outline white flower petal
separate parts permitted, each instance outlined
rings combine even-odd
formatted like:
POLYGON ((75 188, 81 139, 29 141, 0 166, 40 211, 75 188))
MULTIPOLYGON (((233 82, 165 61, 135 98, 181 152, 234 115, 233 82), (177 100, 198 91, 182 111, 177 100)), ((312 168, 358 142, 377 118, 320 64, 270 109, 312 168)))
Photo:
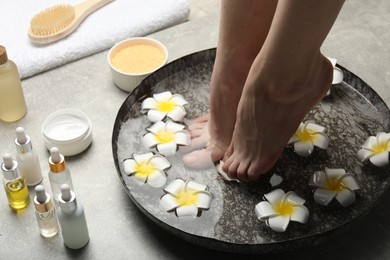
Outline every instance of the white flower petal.
POLYGON ((167 121, 166 124, 166 129, 169 130, 176 132, 184 129, 185 127, 184 125, 176 123, 171 121, 167 121))
POLYGON ((274 216, 276 217, 272 217, 267 220, 267 225, 273 230, 277 232, 284 232, 287 228, 290 220, 288 216, 274 216))
POLYGON ((333 77, 332 84, 338 84, 342 82, 343 82, 344 74, 343 76, 343 71, 340 69, 336 67, 334 67, 333 72, 333 77))
POLYGON ((352 191, 348 189, 344 189, 343 191, 339 191, 337 195, 336 194, 336 199, 342 206, 346 207, 353 203, 355 200, 355 193, 352 191))
POLYGON ((198 208, 194 205, 187 205, 185 206, 181 206, 177 208, 176 209, 176 213, 179 218, 196 218, 196 217, 198 213, 198 208))
POLYGON ((157 149, 160 154, 167 156, 171 156, 175 154, 177 149, 177 146, 175 142, 168 142, 170 143, 159 144, 157 145, 157 149))
POLYGON ((170 112, 166 115, 170 118, 175 121, 182 121, 186 114, 184 107, 178 105, 174 107, 173 111, 170 112))
POLYGON ((291 191, 290 191, 285 194, 285 199, 289 202, 291 203, 289 204, 299 205, 303 205, 305 202, 305 200, 297 195, 295 192, 291 191))
POLYGON ((145 134, 142 138, 142 142, 144 146, 148 149, 153 147, 157 145, 158 143, 156 139, 154 134, 152 133, 149 133, 145 134))
POLYGON ((164 112, 159 111, 154 109, 150 109, 147 114, 148 119, 152 122, 156 122, 161 121, 165 118, 167 114, 164 112))
POLYGON ((134 173, 135 171, 135 167, 137 166, 137 162, 136 164, 135 160, 131 159, 126 159, 123 163, 123 169, 125 173, 125 174, 130 175, 134 173))
POLYGON ((327 168, 326 166, 325 171, 329 179, 336 179, 347 174, 344 169, 340 168, 334 168, 336 169, 327 168))
POLYGON ((162 121, 159 121, 155 123, 150 127, 146 129, 149 131, 150 131, 150 132, 155 134, 165 129, 166 125, 167 124, 162 121))
POLYGON ((164 210, 169 211, 170 211, 176 208, 181 205, 177 202, 177 200, 173 195, 169 194, 166 194, 160 199, 160 203, 164 210))
POLYGON ((274 217, 274 216, 278 215, 274 210, 272 206, 269 202, 265 201, 262 201, 255 206, 255 212, 257 217, 261 220, 265 220, 270 217, 274 217))
POLYGON ((322 188, 324 188, 326 187, 328 182, 328 178, 326 173, 322 171, 316 171, 312 176, 310 181, 310 185, 322 188))
POLYGON ((154 165, 156 167, 161 170, 164 170, 170 167, 171 165, 171 164, 166 158, 159 155, 155 155, 150 159, 150 163, 154 165))
POLYGON ((153 93, 153 97, 157 102, 163 100, 168 99, 172 97, 172 93, 169 91, 165 91, 165 92, 154 94, 153 93))
POLYGON ((186 105, 187 104, 189 103, 184 99, 182 95, 178 94, 174 94, 170 99, 172 101, 176 104, 182 106, 186 105))
POLYGON ((203 191, 207 189, 207 186, 203 184, 196 182, 190 179, 186 182, 186 186, 185 186, 187 190, 194 191, 203 191))
POLYGON ((373 156, 375 154, 372 151, 368 150, 367 150, 363 148, 364 149, 360 149, 357 154, 358 159, 362 162, 366 161, 367 160, 373 156))
POLYGON ((301 205, 298 205, 294 206, 294 212, 291 214, 290 219, 291 221, 295 221, 303 224, 307 222, 309 217, 309 212, 307 208, 305 206, 301 205))
POLYGON ((376 166, 381 167, 383 167, 389 164, 389 152, 382 152, 382 153, 375 155, 370 158, 370 162, 376 166))
POLYGON ((325 150, 328 148, 329 142, 330 141, 327 135, 324 134, 320 132, 319 131, 316 135, 315 140, 314 138, 313 144, 318 147, 325 150))
POLYGON ((323 132, 325 131, 325 127, 314 123, 312 122, 307 122, 306 127, 307 130, 310 130, 310 132, 314 132, 315 133, 319 132, 323 132))
POLYGON ((372 149, 372 147, 375 143, 376 145, 377 139, 377 138, 373 136, 369 136, 371 137, 368 137, 364 143, 363 142, 362 148, 372 149))
POLYGON ((148 176, 145 174, 140 174, 136 173, 132 176, 134 176, 134 180, 136 181, 137 185, 141 186, 142 185, 145 183, 148 176))
POLYGON ((147 183, 151 186, 155 188, 159 188, 165 185, 167 177, 166 177, 165 173, 160 170, 157 170, 153 172, 155 173, 149 175, 147 181, 147 183))
POLYGON ((153 156, 153 153, 151 152, 146 152, 148 153, 140 154, 133 154, 133 157, 134 159, 138 164, 149 161, 153 156))
POLYGON ((326 189, 320 188, 319 188, 315 190, 314 195, 314 200, 318 203, 325 206, 329 204, 333 199, 336 195, 338 193, 334 191, 330 191, 326 189))
POLYGON ((297 154, 304 157, 308 156, 312 153, 314 148, 314 144, 311 142, 298 142, 294 143, 294 149, 297 154))
POLYGON ((341 181, 341 183, 349 189, 353 191, 356 190, 360 190, 360 187, 356 179, 352 176, 348 176, 350 175, 343 177, 341 181))
POLYGON ((166 187, 165 186, 164 191, 173 195, 175 195, 179 194, 182 190, 185 184, 185 182, 181 179, 177 179, 172 182, 166 187))
POLYGON ((150 109, 154 109, 156 108, 156 104, 157 104, 155 100, 155 99, 150 97, 150 98, 145 99, 142 103, 141 108, 141 112, 146 112, 146 110, 150 109))
POLYGON ((279 201, 284 197, 285 193, 282 189, 276 189, 266 194, 264 194, 265 199, 272 205, 273 205, 279 201))
POLYGON ((196 193, 198 199, 196 203, 195 203, 198 208, 203 209, 209 209, 211 204, 212 198, 211 194, 209 192, 205 191, 200 191, 196 193))
POLYGON ((289 140, 287 144, 288 145, 299 141, 299 140, 295 134, 289 139, 289 140))
POLYGON ((180 145, 190 145, 191 143, 191 138, 190 134, 186 131, 184 130, 180 130, 182 131, 179 131, 174 134, 175 136, 175 142, 180 145))
POLYGON ((379 143, 387 142, 390 138, 390 133, 381 132, 377 134, 377 139, 379 143))

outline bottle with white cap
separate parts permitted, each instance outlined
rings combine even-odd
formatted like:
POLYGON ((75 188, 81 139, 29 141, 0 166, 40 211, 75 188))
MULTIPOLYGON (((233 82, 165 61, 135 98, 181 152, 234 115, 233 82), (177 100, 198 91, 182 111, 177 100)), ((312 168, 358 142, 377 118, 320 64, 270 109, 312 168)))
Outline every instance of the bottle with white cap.
POLYGON ((25 129, 22 127, 18 127, 16 130, 16 137, 15 142, 17 153, 16 159, 19 165, 19 170, 22 177, 24 178, 26 185, 30 186, 34 186, 38 184, 42 181, 42 173, 38 155, 32 146, 31 138, 25 133, 25 129))
POLYGON ((45 189, 43 185, 39 185, 35 187, 36 196, 34 197, 35 213, 41 235, 44 237, 51 237, 57 234, 59 230, 59 225, 56 213, 54 208, 52 202, 51 198, 49 194, 45 192, 45 189))
POLYGON ((13 209, 22 209, 28 206, 30 201, 29 193, 24 181, 23 177, 21 177, 19 172, 18 165, 17 161, 13 160, 11 154, 3 154, 3 162, 1 168, 3 173, 4 179, 3 178, 4 187, 8 200, 9 206, 13 209))
POLYGON ((64 243, 68 248, 73 249, 78 249, 84 247, 89 241, 89 235, 88 228, 83 207, 76 199, 76 195, 70 188, 66 183, 61 186, 61 192, 59 198, 58 218, 60 223, 64 243))
POLYGON ((58 195, 59 197, 61 191, 60 190, 62 184, 68 184, 73 191, 73 184, 72 182, 70 170, 66 165, 64 156, 60 153, 58 148, 53 146, 50 150, 50 156, 48 161, 50 170, 49 171, 49 179, 54 200, 58 202, 58 195))

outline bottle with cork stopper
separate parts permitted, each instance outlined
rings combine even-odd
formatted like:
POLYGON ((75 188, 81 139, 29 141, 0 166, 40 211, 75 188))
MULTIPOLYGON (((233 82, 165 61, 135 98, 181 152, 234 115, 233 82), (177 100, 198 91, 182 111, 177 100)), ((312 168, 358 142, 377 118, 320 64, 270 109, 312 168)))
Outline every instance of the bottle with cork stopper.
POLYGON ((66 165, 64 156, 62 155, 57 147, 52 147, 50 150, 50 156, 48 161, 50 170, 49 171, 49 180, 54 200, 58 203, 58 197, 60 194, 61 184, 68 184, 72 190, 73 189, 73 185, 71 177, 70 169, 66 165))
POLYGON ((17 154, 16 159, 19 164, 19 170, 22 176, 25 180, 26 185, 30 186, 34 186, 38 184, 42 181, 42 173, 38 155, 32 146, 31 139, 25 132, 25 129, 19 126, 16 130, 16 134, 15 145, 17 150, 17 154))
POLYGON ((45 189, 43 185, 37 185, 35 188, 36 196, 34 197, 35 213, 38 225, 40 232, 43 237, 52 237, 58 233, 59 229, 59 225, 56 213, 54 208, 52 202, 51 198, 49 194, 45 192, 45 189))
POLYGON ((89 241, 89 233, 84 211, 82 204, 77 201, 75 193, 70 189, 69 185, 63 184, 61 187, 61 192, 59 198, 58 218, 61 226, 62 234, 63 239, 66 246, 71 249, 78 249, 86 246, 89 241))
POLYGON ((3 162, 1 168, 3 173, 4 179, 3 178, 4 187, 8 200, 9 205, 11 208, 16 210, 25 208, 29 205, 30 199, 28 190, 23 178, 20 175, 17 161, 13 160, 12 156, 9 154, 3 154, 3 162))
POLYGON ((0 45, 0 120, 7 122, 11 122, 16 121, 22 118, 27 112, 27 108, 19 75, 18 69, 16 65, 13 61, 9 60, 7 54, 5 47, 0 45))

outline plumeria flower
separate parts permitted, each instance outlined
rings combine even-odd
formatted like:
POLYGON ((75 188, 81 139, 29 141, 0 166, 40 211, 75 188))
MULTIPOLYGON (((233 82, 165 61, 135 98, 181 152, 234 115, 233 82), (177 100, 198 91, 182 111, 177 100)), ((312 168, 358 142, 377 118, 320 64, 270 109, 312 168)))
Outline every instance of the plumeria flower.
POLYGON ((345 207, 351 205, 355 200, 355 191, 358 191, 360 189, 359 185, 357 181, 352 174, 346 173, 344 169, 333 169, 325 168, 325 172, 321 171, 315 172, 312 176, 309 184, 317 188, 314 192, 314 200, 318 203, 322 205, 327 205, 335 198, 341 205, 345 207))
POLYGON ((284 232, 287 228, 290 221, 294 221, 305 224, 308 221, 309 213, 308 209, 304 206, 305 200, 298 196, 295 192, 291 191, 286 193, 280 189, 276 189, 264 195, 264 199, 267 200, 259 203, 255 206, 255 212, 257 216, 260 220, 265 221, 268 226, 273 230, 277 232, 284 232))
POLYGON ((176 179, 163 190, 167 193, 161 197, 160 203, 163 208, 168 212, 175 211, 177 216, 180 218, 188 218, 192 219, 196 218, 199 214, 201 210, 208 210, 210 207, 212 198, 212 194, 207 190, 207 186, 196 182, 191 179, 184 181, 181 179, 176 179))
POLYGON ((176 94, 172 95, 172 93, 168 91, 157 94, 154 94, 153 97, 148 98, 143 101, 141 108, 141 112, 146 113, 147 111, 147 116, 150 121, 155 122, 162 121, 167 117, 174 121, 182 121, 186 113, 184 106, 189 103, 180 95, 176 94))
POLYGON ((167 179, 166 175, 167 174, 163 171, 171 166, 170 162, 164 157, 160 155, 150 152, 142 154, 133 154, 132 158, 125 159, 123 163, 123 169, 126 174, 130 176, 134 176, 137 184, 141 186, 145 183, 153 187, 157 188, 161 187, 165 184, 167 179))
POLYGON ((379 132, 376 136, 370 136, 365 142, 362 146, 357 155, 359 160, 363 162, 369 159, 371 163, 376 166, 381 167, 385 166, 389 164, 390 142, 390 133, 379 132))
POLYGON ((301 156, 309 156, 313 151, 315 146, 325 150, 329 144, 329 140, 328 136, 324 133, 326 128, 311 121, 304 122, 306 123, 301 123, 294 135, 289 140, 288 144, 294 144, 294 149, 297 154, 301 156))
POLYGON ((158 152, 166 156, 170 156, 175 154, 177 149, 177 145, 189 145, 191 141, 190 133, 184 130, 185 126, 171 121, 170 120, 166 122, 159 121, 154 124, 149 128, 147 128, 148 133, 144 135, 142 140, 145 147, 149 149, 155 147, 156 147, 158 152))

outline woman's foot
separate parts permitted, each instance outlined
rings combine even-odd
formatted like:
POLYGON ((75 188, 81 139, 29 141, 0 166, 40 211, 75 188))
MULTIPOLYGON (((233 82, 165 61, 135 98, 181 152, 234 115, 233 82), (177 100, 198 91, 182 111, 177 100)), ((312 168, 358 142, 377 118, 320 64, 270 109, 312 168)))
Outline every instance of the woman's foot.
POLYGON ((318 54, 304 66, 293 65, 287 69, 288 65, 258 62, 257 67, 256 77, 249 76, 240 101, 237 112, 237 119, 231 143, 227 152, 223 170, 232 178, 244 181, 257 179, 263 174, 271 169, 279 158, 289 139, 305 116, 323 97, 331 86, 333 70, 331 63, 322 54, 318 54))

